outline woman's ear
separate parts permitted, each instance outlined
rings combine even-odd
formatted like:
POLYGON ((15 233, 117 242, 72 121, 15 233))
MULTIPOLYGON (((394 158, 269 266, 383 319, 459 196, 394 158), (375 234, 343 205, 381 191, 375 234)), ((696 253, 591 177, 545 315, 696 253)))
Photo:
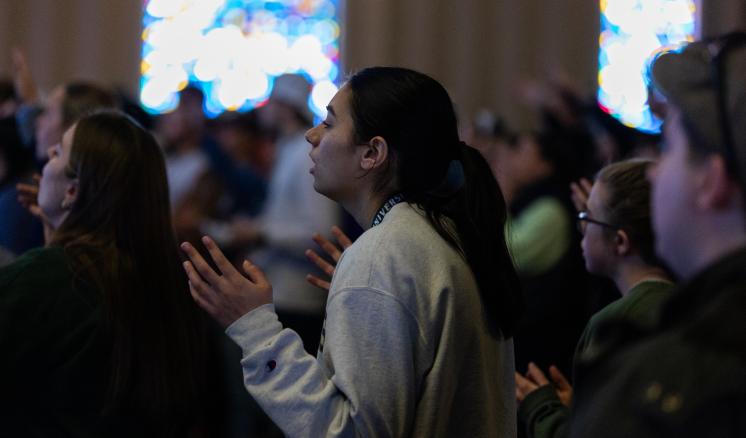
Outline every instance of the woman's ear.
POLYGON ((382 136, 376 136, 369 140, 367 144, 363 145, 364 149, 361 157, 360 164, 361 168, 367 171, 370 171, 382 166, 388 158, 389 151, 387 142, 382 136))
POLYGON ((66 210, 70 208, 74 203, 77 198, 78 192, 78 178, 71 180, 65 192, 65 195, 62 202, 62 208, 66 210))

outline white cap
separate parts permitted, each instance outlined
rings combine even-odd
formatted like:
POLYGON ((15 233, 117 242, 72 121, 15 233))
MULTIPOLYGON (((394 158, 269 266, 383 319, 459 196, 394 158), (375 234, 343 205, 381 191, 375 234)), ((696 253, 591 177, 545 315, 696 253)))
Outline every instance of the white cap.
POLYGON ((308 102, 311 89, 311 84, 304 76, 297 74, 284 74, 275 78, 272 90, 270 96, 270 100, 274 100, 291 106, 304 116, 308 122, 313 122, 313 114, 309 106, 308 102))

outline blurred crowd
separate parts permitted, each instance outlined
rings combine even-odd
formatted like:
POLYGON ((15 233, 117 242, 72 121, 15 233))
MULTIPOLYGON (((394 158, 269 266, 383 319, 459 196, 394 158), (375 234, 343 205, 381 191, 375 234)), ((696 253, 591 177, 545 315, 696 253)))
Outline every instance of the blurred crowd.
MULTIPOLYGON (((576 433, 599 430, 600 406, 614 406, 601 391, 614 374, 612 358, 633 335, 685 323, 676 319, 690 311, 682 300, 672 300, 659 322, 659 311, 672 294, 676 282, 698 271, 682 269, 680 257, 698 250, 659 246, 663 207, 654 215, 655 206, 672 205, 679 198, 651 187, 664 148, 662 135, 642 132, 623 124, 602 108, 593 96, 584 96, 565 80, 526 80, 520 88, 518 104, 532 111, 539 122, 531 131, 508 125, 506 116, 485 108, 461 124, 461 137, 484 157, 501 189, 508 212, 504 234, 519 279, 525 310, 514 332, 515 376, 519 436, 565 436, 572 424, 576 433)), ((177 241, 197 242, 208 234, 235 266, 247 258, 260 267, 272 284, 274 307, 283 326, 297 331, 308 354, 317 354, 323 333, 328 287, 317 279, 334 272, 334 266, 307 252, 312 240, 328 244, 327 233, 348 246, 363 230, 334 202, 315 191, 307 133, 315 121, 308 107, 310 83, 299 74, 277 76, 266 104, 247 112, 228 111, 215 118, 206 117, 203 92, 196 83, 181 89, 177 107, 157 117, 146 112, 127 93, 88 81, 65 81, 44 95, 38 88, 23 52, 13 51, 13 76, 0 80, 0 267, 13 265, 24 253, 49 243, 58 224, 48 208, 40 208, 39 182, 45 163, 57 156, 64 133, 85 116, 104 109, 122 110, 154 136, 163 154, 173 226, 177 241)), ((243 388, 240 348, 214 330, 219 352, 214 356, 221 369, 219 391, 222 436, 282 436, 279 430, 243 388)), ((625 380, 645 387, 642 397, 672 416, 681 410, 684 389, 667 393, 663 383, 641 372, 625 380)), ((704 195, 688 204, 704 210, 743 204, 733 187, 716 192, 709 198, 704 195)), ((649 105, 659 120, 678 118, 650 80, 649 105)), ((721 340, 717 325, 709 320, 681 336, 690 341, 705 332, 721 340)), ((743 148, 739 119, 717 126, 731 132, 737 147, 743 148)), ((708 117, 699 113, 697 117, 685 114, 683 126, 696 125, 708 117)), ((732 396, 733 416, 743 411, 742 394, 732 396)), ((639 363, 656 349, 633 350, 639 363)), ((646 411, 638 414, 656 424, 665 421, 646 411)), ((692 352, 672 349, 670 353, 690 360, 692 352)), ((675 102, 684 112, 694 104, 685 100, 675 102)), ((336 261, 342 251, 323 247, 336 261)), ((685 232, 683 218, 670 229, 685 232)), ((196 249, 209 261, 208 248, 197 245, 196 249)), ((719 184, 702 176, 701 186, 719 184)), ((724 342, 723 350, 744 349, 724 342)), ((666 144, 678 130, 666 133, 666 144)), ((733 385, 743 388, 743 375, 733 385)), ((136 170, 128 178, 140 178, 136 170)))

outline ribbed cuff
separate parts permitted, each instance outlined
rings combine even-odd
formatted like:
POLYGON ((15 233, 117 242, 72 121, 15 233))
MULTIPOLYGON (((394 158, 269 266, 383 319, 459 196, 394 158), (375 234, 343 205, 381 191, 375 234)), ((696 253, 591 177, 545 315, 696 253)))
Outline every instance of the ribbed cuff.
POLYGON ((265 345, 271 338, 282 330, 282 326, 275 312, 274 305, 270 303, 261 306, 249 312, 241 317, 226 328, 225 332, 235 343, 241 347, 244 357, 257 347, 265 345))

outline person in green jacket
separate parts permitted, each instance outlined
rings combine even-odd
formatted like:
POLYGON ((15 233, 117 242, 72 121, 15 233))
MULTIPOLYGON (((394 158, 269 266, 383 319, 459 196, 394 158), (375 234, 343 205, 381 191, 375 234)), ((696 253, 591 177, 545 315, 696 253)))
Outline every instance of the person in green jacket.
POLYGON ((51 230, 49 246, 30 251, 0 271, 0 422, 3 436, 26 437, 190 437, 217 436, 211 428, 213 411, 218 405, 213 398, 211 343, 207 335, 207 320, 189 298, 187 283, 183 278, 170 213, 163 155, 153 136, 124 114, 117 112, 101 112, 79 119, 50 150, 33 208, 51 230))
MULTIPOLYGON (((611 278, 623 296, 593 315, 582 334, 576 350, 573 369, 583 360, 605 349, 596 336, 606 322, 623 319, 644 327, 650 327, 655 321, 658 306, 674 287, 666 270, 655 255, 650 215, 650 184, 645 175, 653 163, 649 160, 633 159, 606 166, 599 172, 587 198, 578 203, 587 205, 578 215, 578 225, 583 236, 581 244, 587 270, 591 273, 611 278)), ((520 405, 518 415, 529 437, 566 437, 572 401, 572 386, 554 365, 549 370, 553 384, 535 364, 530 363, 525 375, 516 372, 516 394, 520 405)), ((576 185, 576 199, 585 197, 576 185)))

